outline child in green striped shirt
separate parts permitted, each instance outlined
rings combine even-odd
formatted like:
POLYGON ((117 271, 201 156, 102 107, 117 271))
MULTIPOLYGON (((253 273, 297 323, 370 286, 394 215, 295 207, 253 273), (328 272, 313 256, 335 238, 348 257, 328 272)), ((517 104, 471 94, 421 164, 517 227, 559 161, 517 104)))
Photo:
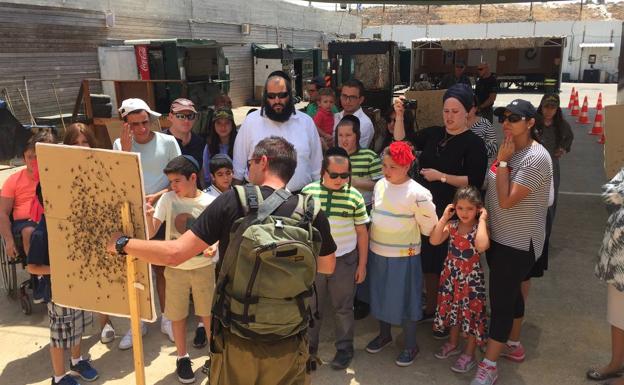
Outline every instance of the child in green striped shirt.
POLYGON ((317 354, 322 315, 321 311, 325 308, 324 304, 329 298, 334 308, 336 321, 335 338, 336 354, 330 365, 335 369, 344 369, 348 367, 353 357, 354 320, 353 305, 356 285, 364 281, 366 274, 366 267, 368 252, 368 234, 366 225, 369 221, 363 197, 351 184, 351 166, 348 153, 344 149, 333 147, 326 152, 321 169, 321 180, 310 184, 303 188, 302 193, 312 195, 319 201, 329 221, 332 236, 337 246, 335 271, 332 275, 317 274, 315 281, 318 301, 312 301, 312 313, 319 312, 320 319, 309 329, 310 351, 313 356, 317 354))

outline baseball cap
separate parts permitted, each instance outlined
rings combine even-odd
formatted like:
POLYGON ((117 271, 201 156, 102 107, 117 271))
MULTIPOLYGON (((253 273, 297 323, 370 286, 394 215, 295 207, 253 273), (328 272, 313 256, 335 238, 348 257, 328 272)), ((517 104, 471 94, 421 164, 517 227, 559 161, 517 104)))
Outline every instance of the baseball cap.
POLYGON ((560 99, 559 95, 555 94, 548 94, 544 95, 540 103, 541 106, 548 105, 554 106, 555 107, 559 107, 560 105, 560 99))
POLYGON ((159 117, 162 115, 159 113, 151 110, 147 103, 141 99, 135 98, 124 99, 119 110, 118 110, 122 118, 126 117, 130 113, 139 110, 145 110, 146 112, 154 117, 159 117))
POLYGON ((525 100, 521 99, 515 99, 505 107, 499 107, 494 110, 494 115, 499 116, 503 116, 506 111, 510 112, 526 118, 533 118, 536 114, 536 110, 534 106, 529 102, 525 100))
POLYGON ((213 122, 219 119, 228 119, 232 121, 234 120, 232 111, 230 109, 224 108, 218 108, 214 113, 212 117, 213 122))
POLYGON ((195 113, 197 113, 194 103, 190 100, 185 98, 178 98, 172 102, 170 110, 175 113, 177 112, 184 111, 191 111, 195 113))

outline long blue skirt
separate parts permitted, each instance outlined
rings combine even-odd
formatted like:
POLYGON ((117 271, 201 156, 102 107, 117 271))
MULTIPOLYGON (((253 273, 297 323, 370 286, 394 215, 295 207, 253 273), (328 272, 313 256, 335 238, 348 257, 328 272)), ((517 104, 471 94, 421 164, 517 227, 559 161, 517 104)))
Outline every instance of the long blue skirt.
POLYGON ((417 321, 422 318, 422 306, 421 301, 423 278, 420 255, 405 257, 382 257, 369 250, 367 288, 371 313, 376 319, 396 325, 402 325, 405 320, 417 321))

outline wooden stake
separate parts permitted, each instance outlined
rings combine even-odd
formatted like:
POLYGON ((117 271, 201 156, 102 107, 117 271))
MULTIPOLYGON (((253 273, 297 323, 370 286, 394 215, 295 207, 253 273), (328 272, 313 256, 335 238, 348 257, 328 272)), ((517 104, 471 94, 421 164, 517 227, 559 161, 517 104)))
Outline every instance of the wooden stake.
POLYGON ((61 107, 59 99, 56 88, 54 82, 52 82, 53 91, 56 99, 57 104, 59 111, 59 116, 61 120, 63 127, 64 131, 64 135, 67 131, 67 129, 65 124, 61 107))
MULTIPOLYGON (((138 290, 141 290, 136 284, 138 283, 136 271, 136 258, 126 255, 127 267, 127 280, 128 294, 130 309, 134 364, 136 385, 145 385, 144 357, 143 352, 140 311, 140 305, 138 299, 138 290)), ((124 234, 128 236, 133 236, 134 232, 132 221, 130 206, 130 202, 124 202, 121 210, 122 226, 124 234)))

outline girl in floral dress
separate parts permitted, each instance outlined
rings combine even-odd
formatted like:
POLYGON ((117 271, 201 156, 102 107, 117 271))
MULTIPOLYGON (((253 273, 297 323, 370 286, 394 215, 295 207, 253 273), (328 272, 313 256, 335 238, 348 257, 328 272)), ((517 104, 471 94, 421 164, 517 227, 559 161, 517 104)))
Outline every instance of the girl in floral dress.
POLYGON ((482 202, 480 192, 473 185, 457 189, 453 203, 446 207, 442 217, 430 235, 430 242, 433 246, 440 244, 450 237, 448 252, 440 279, 437 301, 437 309, 434 322, 434 330, 439 331, 450 329, 450 338, 435 354, 436 359, 444 359, 456 355, 460 355, 451 368, 454 372, 466 373, 477 365, 474 356, 477 344, 482 345, 485 341, 487 320, 486 315, 486 300, 484 275, 480 262, 480 254, 489 248, 489 239, 487 227, 487 214, 482 202), (459 340, 460 332, 467 340, 462 353, 459 340), (459 220, 450 220, 456 214, 459 220))

